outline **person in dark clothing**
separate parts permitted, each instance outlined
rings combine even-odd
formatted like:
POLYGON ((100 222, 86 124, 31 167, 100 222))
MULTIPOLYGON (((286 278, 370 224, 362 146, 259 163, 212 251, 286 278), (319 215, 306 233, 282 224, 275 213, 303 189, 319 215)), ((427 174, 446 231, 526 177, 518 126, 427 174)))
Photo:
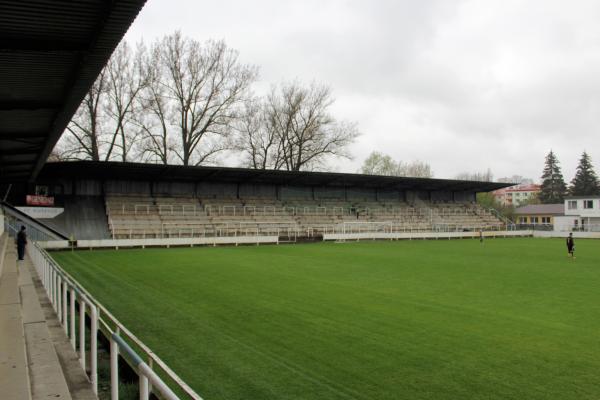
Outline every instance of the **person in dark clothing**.
POLYGON ((568 248, 568 253, 570 257, 575 258, 574 255, 575 247, 574 240, 572 234, 573 233, 570 233, 566 240, 567 250, 568 248))
POLYGON ((21 230, 18 232, 17 237, 17 242, 18 260, 22 261, 24 258, 25 253, 25 249, 27 242, 27 237, 26 230, 25 226, 21 226, 21 230))

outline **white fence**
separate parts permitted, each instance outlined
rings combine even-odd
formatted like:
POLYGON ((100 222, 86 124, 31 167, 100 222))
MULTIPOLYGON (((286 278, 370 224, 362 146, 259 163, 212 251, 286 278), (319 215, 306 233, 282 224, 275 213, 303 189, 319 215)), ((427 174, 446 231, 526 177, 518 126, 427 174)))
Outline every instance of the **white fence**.
POLYGON ((576 231, 572 232, 564 231, 539 231, 535 230, 533 235, 534 237, 547 238, 566 238, 570 232, 572 233, 574 238, 589 239, 600 239, 600 232, 584 232, 576 231))
MULTIPOLYGON (((78 240, 75 247, 82 248, 110 248, 131 247, 159 247, 208 245, 209 246, 225 245, 276 244, 279 242, 279 236, 225 236, 221 237, 177 238, 158 238, 136 239, 109 239, 87 240, 78 240)), ((39 246, 44 249, 65 249, 71 246, 70 241, 38 241, 39 246)))
POLYGON ((202 400, 200 396, 184 382, 157 356, 145 345, 119 322, 111 313, 96 300, 70 275, 65 271, 40 247, 35 243, 27 246, 29 255, 59 320, 75 351, 79 350, 79 361, 85 372, 89 368, 89 376, 94 393, 98 393, 98 347, 97 336, 100 329, 110 341, 110 364, 111 400, 119 400, 118 357, 120 352, 136 370, 139 376, 140 400, 148 400, 151 391, 157 393, 160 398, 168 400, 180 400, 171 387, 164 382, 154 369, 157 369, 176 384, 175 390, 185 393, 187 399, 202 400), (86 311, 91 321, 89 344, 89 366, 86 355, 86 331, 85 327, 86 311), (77 338, 76 331, 76 301, 79 305, 79 329, 77 338), (128 342, 139 348, 144 359, 134 351, 128 342))
MULTIPOLYGON (((365 240, 401 240, 426 239, 479 238, 481 232, 391 232, 364 232, 360 233, 345 233, 325 234, 323 238, 326 241, 339 241, 352 240, 356 241, 365 240)), ((529 237, 533 236, 533 231, 482 231, 483 238, 498 237, 529 237)))

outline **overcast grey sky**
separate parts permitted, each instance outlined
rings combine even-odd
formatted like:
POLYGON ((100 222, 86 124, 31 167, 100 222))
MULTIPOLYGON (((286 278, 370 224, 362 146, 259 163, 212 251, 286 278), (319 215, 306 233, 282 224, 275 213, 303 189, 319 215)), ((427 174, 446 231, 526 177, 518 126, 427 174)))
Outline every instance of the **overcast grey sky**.
POLYGON ((259 92, 282 80, 316 81, 330 84, 337 100, 333 108, 336 118, 357 121, 362 135, 352 148, 353 160, 332 160, 331 170, 354 173, 371 151, 382 151, 403 162, 418 159, 431 163, 436 177, 451 178, 459 172, 492 169, 495 178, 517 174, 539 180, 545 155, 551 148, 557 153, 567 182, 571 180, 578 160, 584 148, 591 155, 596 167, 600 166, 600 11, 600 1, 528 0, 415 1, 411 0, 311 0, 297 1, 267 0, 221 0, 217 1, 149 0, 127 35, 128 40, 150 40, 176 30, 201 41, 211 38, 225 40, 229 46, 239 50, 241 61, 260 66, 260 81, 256 87, 259 92))

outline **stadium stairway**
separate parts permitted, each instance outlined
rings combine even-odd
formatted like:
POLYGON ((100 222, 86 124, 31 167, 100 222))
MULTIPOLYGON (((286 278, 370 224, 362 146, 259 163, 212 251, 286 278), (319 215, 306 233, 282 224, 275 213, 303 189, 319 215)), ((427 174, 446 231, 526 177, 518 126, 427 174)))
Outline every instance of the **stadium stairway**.
POLYGON ((104 201, 102 197, 94 196, 64 196, 64 212, 60 215, 52 219, 40 219, 39 221, 74 239, 108 239, 112 237, 109 231, 107 218, 104 201))
POLYGON ((8 400, 39 400, 43 399, 88 400, 97 400, 87 376, 80 367, 77 354, 73 351, 65 334, 47 298, 30 260, 16 262, 16 253, 12 241, 5 233, 0 239, 0 398, 8 400))

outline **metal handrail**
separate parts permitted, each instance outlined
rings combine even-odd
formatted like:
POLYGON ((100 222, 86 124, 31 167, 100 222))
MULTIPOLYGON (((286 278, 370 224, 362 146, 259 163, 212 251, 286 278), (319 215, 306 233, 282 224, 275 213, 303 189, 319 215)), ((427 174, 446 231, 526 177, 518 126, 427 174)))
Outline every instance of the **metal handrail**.
MULTIPOLYGON (((148 347, 119 321, 74 278, 52 259, 49 254, 36 243, 32 246, 28 246, 32 260, 48 293, 50 300, 62 322, 66 327, 66 318, 62 318, 68 313, 62 311, 62 299, 66 297, 65 287, 61 298, 60 292, 62 284, 67 284, 74 294, 79 296, 82 305, 79 309, 85 311, 85 306, 89 304, 92 315, 97 309, 96 317, 92 316, 92 322, 97 321, 106 328, 110 334, 119 333, 124 335, 143 351, 145 355, 153 365, 158 365, 163 372, 176 383, 183 392, 193 400, 203 400, 200 396, 175 373, 148 347)), ((85 360, 85 346, 81 344, 83 339, 80 335, 80 361, 85 360)), ((75 347, 74 336, 74 320, 72 312, 71 323, 72 327, 71 344, 75 347)), ((98 350, 94 346, 90 346, 93 355, 98 350)), ((92 365, 92 377, 96 374, 96 367, 92 365)), ((71 296, 72 302, 71 308, 74 313, 74 296, 71 296)), ((112 400, 118 400, 118 393, 113 391, 117 397, 112 396, 112 400)), ((157 377, 145 376, 151 380, 161 379, 157 377)), ((156 384, 156 388, 167 387, 163 384, 156 384)), ((169 400, 180 398, 176 397, 167 397, 169 400)), ((85 329, 80 329, 84 336, 85 329)), ((147 371, 137 371, 145 374, 147 371)), ((160 392, 164 395, 169 396, 167 393, 160 392)), ((92 378, 93 384, 96 378, 92 378)))

